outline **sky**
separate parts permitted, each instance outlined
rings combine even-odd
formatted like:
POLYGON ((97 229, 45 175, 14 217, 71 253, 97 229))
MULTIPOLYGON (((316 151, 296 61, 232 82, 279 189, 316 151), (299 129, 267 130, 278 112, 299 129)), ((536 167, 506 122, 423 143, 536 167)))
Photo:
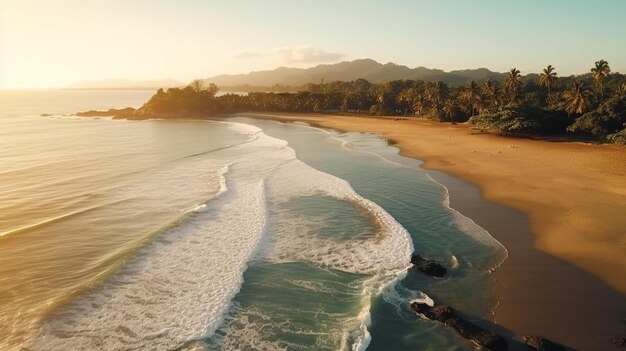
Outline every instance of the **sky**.
POLYGON ((425 0, 399 1, 343 0, 325 1, 269 0, 265 1, 223 0, 0 0, 0 88, 43 88, 60 87, 77 81, 116 79, 150 80, 172 78, 183 82, 225 73, 243 73, 280 67, 309 67, 319 64, 366 58, 414 67, 421 66, 446 70, 486 67, 500 72, 516 67, 524 73, 537 72, 551 63, 561 76, 588 72, 595 61, 606 58, 614 72, 626 72, 626 0, 567 1, 545 0, 425 0))

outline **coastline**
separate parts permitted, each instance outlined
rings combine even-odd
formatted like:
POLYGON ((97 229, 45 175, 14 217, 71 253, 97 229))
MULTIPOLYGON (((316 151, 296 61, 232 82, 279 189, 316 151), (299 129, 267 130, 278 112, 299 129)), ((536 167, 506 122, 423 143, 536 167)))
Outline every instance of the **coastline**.
POLYGON ((400 149, 402 155, 422 160, 424 168, 446 172, 478 186, 485 199, 519 210, 528 215, 537 249, 563 259, 599 277, 620 292, 626 294, 626 274, 615 274, 615 272, 626 272, 626 238, 623 231, 626 225, 626 149, 620 146, 591 144, 580 142, 556 142, 515 138, 475 132, 465 125, 453 125, 423 120, 396 120, 380 118, 308 114, 246 113, 240 115, 275 119, 285 121, 301 121, 344 131, 378 133, 400 149))
POLYGON ((398 147, 402 155, 422 160, 424 168, 433 170, 439 181, 450 188, 453 206, 482 225, 509 249, 509 260, 496 272, 497 292, 502 300, 496 312, 497 322, 519 334, 539 334, 586 349, 609 345, 612 337, 622 336, 626 287, 626 268, 623 231, 626 226, 626 150, 616 146, 587 144, 580 142, 555 142, 514 138, 474 132, 465 125, 452 125, 423 120, 394 120, 390 118, 380 118, 308 114, 246 113, 239 116, 288 121, 300 121, 343 131, 377 133, 398 147), (602 307, 586 302, 603 300, 602 307), (459 196, 469 188, 472 196, 459 196))

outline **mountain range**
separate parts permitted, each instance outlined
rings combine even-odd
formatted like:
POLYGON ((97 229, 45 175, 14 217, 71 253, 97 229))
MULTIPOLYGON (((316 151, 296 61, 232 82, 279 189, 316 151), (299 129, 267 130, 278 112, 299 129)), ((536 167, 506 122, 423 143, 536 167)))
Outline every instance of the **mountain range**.
POLYGON ((403 79, 433 81, 441 81, 448 84, 462 84, 472 80, 479 81, 490 80, 501 81, 506 74, 492 71, 485 68, 458 70, 448 72, 438 69, 431 69, 423 67, 412 68, 402 65, 391 63, 382 64, 372 59, 359 59, 352 61, 347 61, 334 64, 324 64, 309 68, 296 68, 280 67, 274 70, 258 71, 246 74, 218 75, 206 79, 206 83, 213 83, 223 88, 240 86, 265 87, 277 85, 290 86, 299 86, 309 83, 315 83, 337 81, 351 81, 361 78, 377 83, 403 79))
MULTIPOLYGON (((495 72, 485 68, 457 70, 446 72, 442 70, 422 67, 411 68, 393 63, 382 64, 372 59, 359 59, 352 61, 348 61, 332 64, 323 64, 308 68, 299 68, 281 67, 271 70, 257 71, 245 74, 223 74, 204 79, 205 83, 213 83, 219 86, 222 91, 252 91, 256 88, 273 89, 277 86, 286 87, 301 87, 309 83, 316 83, 338 81, 352 81, 362 78, 374 83, 379 83, 404 79, 410 80, 439 81, 452 85, 464 84, 470 81, 484 81, 488 80, 502 81, 507 73, 495 72)), ((63 87, 67 89, 151 89, 177 87, 185 86, 185 83, 171 79, 143 81, 115 79, 111 80, 91 81, 82 81, 63 87)), ((537 74, 531 73, 523 77, 525 81, 536 80, 537 74)))

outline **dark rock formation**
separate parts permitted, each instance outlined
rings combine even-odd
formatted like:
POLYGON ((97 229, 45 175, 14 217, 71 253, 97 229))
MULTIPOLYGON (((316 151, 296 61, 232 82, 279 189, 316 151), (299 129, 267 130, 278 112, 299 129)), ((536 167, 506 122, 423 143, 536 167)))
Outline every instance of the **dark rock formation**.
POLYGON ((549 340, 539 336, 523 336, 522 340, 526 345, 535 350, 540 351, 566 351, 565 348, 549 340))
POLYGON ((432 260, 423 258, 419 255, 413 254, 411 258, 411 262, 414 266, 417 269, 425 274, 432 276, 439 277, 443 277, 447 272, 446 268, 432 260))
POLYGON ((86 117, 120 117, 132 115, 136 109, 128 107, 123 109, 111 109, 104 111, 93 110, 82 112, 75 113, 77 116, 86 117))
POLYGON ((423 303, 413 302, 410 307, 417 313, 425 316, 429 319, 439 321, 443 323, 447 326, 454 329, 463 337, 487 349, 496 351, 507 350, 507 342, 502 336, 484 329, 476 324, 469 322, 458 316, 452 307, 445 305, 440 305, 433 307, 423 303))

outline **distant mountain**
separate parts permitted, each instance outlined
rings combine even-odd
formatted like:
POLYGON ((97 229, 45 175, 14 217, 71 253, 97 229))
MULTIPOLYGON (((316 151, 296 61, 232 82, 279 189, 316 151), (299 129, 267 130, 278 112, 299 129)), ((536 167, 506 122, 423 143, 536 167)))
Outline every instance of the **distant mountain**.
POLYGON ((151 80, 139 81, 123 79, 112 79, 110 80, 86 81, 77 82, 64 87, 64 89, 88 89, 93 90, 98 89, 109 90, 129 90, 152 89, 176 87, 184 86, 185 84, 173 79, 157 80, 151 80))
POLYGON ((252 87, 256 86, 263 87, 276 85, 299 86, 309 83, 319 83, 323 80, 327 82, 334 81, 351 81, 362 78, 374 83, 378 83, 402 79, 433 81, 440 81, 450 84, 462 84, 472 80, 488 80, 501 81, 506 74, 492 71, 485 68, 461 70, 446 72, 442 70, 422 67, 412 68, 392 63, 381 64, 371 59, 360 59, 352 61, 347 61, 334 64, 326 64, 304 69, 281 67, 274 70, 252 72, 247 74, 225 75, 218 75, 205 80, 210 83, 214 83, 221 87, 230 87, 247 85, 252 87))

